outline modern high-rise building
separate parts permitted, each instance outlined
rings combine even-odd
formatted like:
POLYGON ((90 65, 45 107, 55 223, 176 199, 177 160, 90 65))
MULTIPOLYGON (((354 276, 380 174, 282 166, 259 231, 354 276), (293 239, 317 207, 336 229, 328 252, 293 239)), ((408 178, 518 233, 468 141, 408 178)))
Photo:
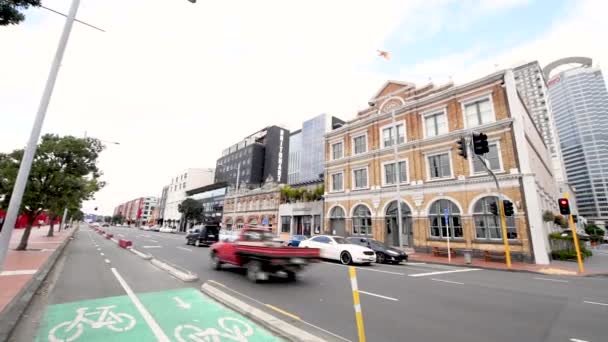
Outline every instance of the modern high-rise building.
POLYGON ((592 66, 592 59, 582 57, 570 57, 555 61, 546 66, 543 70, 545 76, 548 80, 548 89, 560 143, 567 178, 575 193, 579 214, 598 224, 603 225, 608 218, 608 94, 603 76, 600 69, 592 66))
POLYGON ((542 69, 537 60, 517 66, 513 70, 517 89, 526 107, 532 118, 535 125, 540 132, 542 138, 550 153, 551 157, 553 175, 556 181, 561 182, 565 182, 565 177, 559 141, 557 137, 556 128, 548 97, 546 82, 542 69))
POLYGON ((324 135, 333 129, 339 127, 344 124, 344 121, 327 114, 322 114, 303 122, 301 129, 292 133, 290 137, 290 147, 288 177, 288 183, 293 184, 313 182, 321 179, 324 172, 325 162, 324 135))

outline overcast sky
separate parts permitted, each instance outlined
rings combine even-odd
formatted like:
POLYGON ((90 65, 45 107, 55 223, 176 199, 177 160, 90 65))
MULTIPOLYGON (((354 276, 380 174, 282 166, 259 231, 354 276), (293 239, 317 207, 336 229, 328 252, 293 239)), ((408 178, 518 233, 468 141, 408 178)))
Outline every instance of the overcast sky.
MULTIPOLYGON (((105 29, 103 33, 75 23, 44 126, 44 132, 92 136, 104 140, 121 142, 119 146, 109 145, 98 162, 108 184, 83 210, 90 212, 97 205, 100 213, 111 214, 115 205, 142 195, 159 195, 172 176, 189 167, 213 167, 222 149, 266 125, 276 124, 297 130, 303 120, 325 112, 350 120, 387 79, 424 83, 431 79, 436 83, 452 80, 461 83, 516 63, 537 59, 543 65, 557 58, 575 55, 590 56, 601 66, 608 66, 607 21, 608 6, 605 1, 446 0, 348 1, 329 0, 315 1, 222 1, 200 0, 195 4, 182 0, 82 0, 77 18, 105 29), (376 56, 376 49, 391 51, 392 59, 387 61, 376 56)), ((0 28, 0 152, 25 146, 64 20, 61 16, 41 9, 28 10, 26 22, 18 26, 0 28)), ((45 6, 67 13, 71 0, 42 0, 45 6)))

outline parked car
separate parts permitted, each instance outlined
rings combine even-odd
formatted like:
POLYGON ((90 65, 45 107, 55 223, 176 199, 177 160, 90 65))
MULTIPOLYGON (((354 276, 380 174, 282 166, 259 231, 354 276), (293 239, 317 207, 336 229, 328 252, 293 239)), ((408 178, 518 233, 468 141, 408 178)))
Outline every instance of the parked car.
POLYGON ((164 233, 174 233, 175 231, 175 229, 170 227, 163 227, 159 229, 159 232, 164 233))
POLYGON ((203 225, 199 228, 196 228, 186 235, 186 245, 205 246, 209 246, 219 240, 219 226, 213 225, 203 225))
POLYGON ((110 227, 110 224, 108 223, 104 223, 103 222, 102 227, 110 227))
POLYGON ((319 260, 319 249, 313 248, 301 249, 283 246, 273 241, 275 237, 272 233, 265 229, 253 228, 244 228, 239 231, 235 241, 229 241, 219 242, 211 246, 211 266, 218 271, 224 263, 247 268, 247 277, 254 282, 267 279, 272 274, 282 274, 290 280, 296 280, 296 273, 300 271, 310 263, 319 260))
POLYGON ((152 231, 159 232, 161 227, 157 225, 150 227, 151 232, 152 231))
POLYGON ((308 239, 308 237, 304 235, 292 235, 289 240, 288 239, 287 246, 289 246, 298 247, 301 241, 308 239))
POLYGON ((395 248, 385 246, 382 242, 370 238, 360 237, 349 237, 345 239, 351 243, 367 247, 373 250, 376 254, 376 263, 392 263, 397 264, 403 261, 407 261, 408 257, 406 253, 395 248))
POLYGON ((352 263, 369 264, 372 262, 376 261, 375 252, 370 248, 350 243, 344 237, 338 236, 318 235, 309 239, 299 242, 299 248, 319 248, 321 258, 336 260, 346 265, 352 263))

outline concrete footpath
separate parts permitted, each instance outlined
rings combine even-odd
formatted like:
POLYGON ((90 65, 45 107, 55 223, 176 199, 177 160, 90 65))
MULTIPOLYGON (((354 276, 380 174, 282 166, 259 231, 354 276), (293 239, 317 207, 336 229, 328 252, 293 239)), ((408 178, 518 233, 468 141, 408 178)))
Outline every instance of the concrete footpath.
POLYGON ((53 237, 47 237, 48 225, 40 228, 34 227, 31 231, 27 250, 23 251, 15 250, 21 239, 24 229, 17 229, 13 231, 7 255, 3 269, 0 273, 0 340, 6 337, 27 306, 31 298, 42 282, 74 232, 77 228, 72 228, 58 232, 56 230, 53 237))

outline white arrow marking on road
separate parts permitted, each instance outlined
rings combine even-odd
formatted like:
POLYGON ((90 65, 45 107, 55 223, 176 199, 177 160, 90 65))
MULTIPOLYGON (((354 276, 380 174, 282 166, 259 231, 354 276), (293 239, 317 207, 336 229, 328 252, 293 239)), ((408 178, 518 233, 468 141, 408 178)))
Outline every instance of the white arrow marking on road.
POLYGON ((184 302, 181 298, 177 297, 173 297, 173 299, 177 302, 177 306, 184 309, 189 309, 191 308, 191 304, 184 302))

